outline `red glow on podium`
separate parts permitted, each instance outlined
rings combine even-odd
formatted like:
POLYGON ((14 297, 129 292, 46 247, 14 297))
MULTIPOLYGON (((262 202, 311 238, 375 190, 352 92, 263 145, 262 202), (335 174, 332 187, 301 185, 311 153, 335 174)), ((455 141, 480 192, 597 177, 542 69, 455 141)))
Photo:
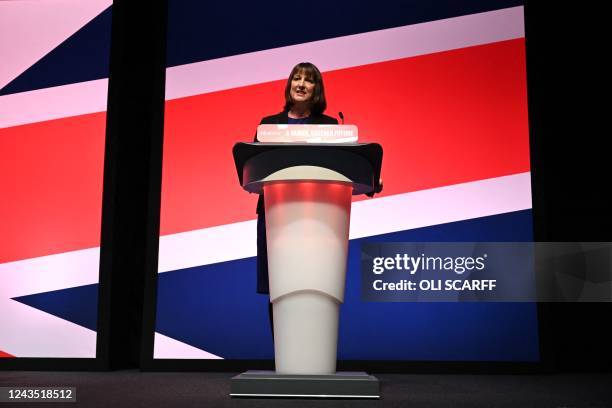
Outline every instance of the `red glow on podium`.
POLYGON ((353 188, 351 183, 334 181, 300 181, 288 181, 266 182, 263 188, 266 199, 266 205, 272 206, 281 203, 296 201, 303 202, 323 202, 340 206, 344 208, 350 206, 352 191, 353 188))

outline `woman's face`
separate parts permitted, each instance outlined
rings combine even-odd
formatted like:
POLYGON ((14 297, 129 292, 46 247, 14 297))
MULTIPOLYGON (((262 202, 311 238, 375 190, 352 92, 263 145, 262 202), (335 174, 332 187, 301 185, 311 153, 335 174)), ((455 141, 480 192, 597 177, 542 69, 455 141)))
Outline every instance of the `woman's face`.
POLYGON ((291 81, 291 85, 290 94, 293 101, 297 103, 310 101, 313 97, 315 85, 314 81, 312 77, 307 75, 304 71, 297 71, 294 75, 291 81))

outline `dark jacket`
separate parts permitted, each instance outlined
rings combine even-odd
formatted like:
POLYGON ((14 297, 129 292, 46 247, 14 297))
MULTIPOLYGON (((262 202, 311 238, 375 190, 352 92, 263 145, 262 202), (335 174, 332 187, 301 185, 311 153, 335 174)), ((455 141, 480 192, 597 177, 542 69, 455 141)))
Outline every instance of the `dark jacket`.
MULTIPOLYGON (((258 217, 257 222, 257 292, 266 294, 269 293, 268 268, 266 236, 264 198, 262 193, 258 199, 257 210, 258 217)), ((288 124, 288 112, 284 111, 277 114, 265 117, 260 122, 260 124, 288 124)), ((313 114, 308 119, 307 124, 338 124, 338 120, 332 117, 322 114, 313 114)))
MULTIPOLYGON (((260 124, 288 124, 288 111, 284 111, 277 114, 265 117, 261 120, 260 124)), ((332 117, 322 114, 313 114, 307 119, 307 124, 338 124, 338 120, 332 117)))
MULTIPOLYGON (((264 117, 260 122, 260 124, 288 124, 288 111, 284 111, 277 114, 269 116, 264 117)), ((312 114, 308 119, 307 124, 338 124, 338 120, 332 117, 322 114, 312 114)), ((257 211, 256 209, 257 214, 264 214, 264 201, 263 194, 258 198, 257 211)), ((254 141, 257 142, 256 135, 254 141)))

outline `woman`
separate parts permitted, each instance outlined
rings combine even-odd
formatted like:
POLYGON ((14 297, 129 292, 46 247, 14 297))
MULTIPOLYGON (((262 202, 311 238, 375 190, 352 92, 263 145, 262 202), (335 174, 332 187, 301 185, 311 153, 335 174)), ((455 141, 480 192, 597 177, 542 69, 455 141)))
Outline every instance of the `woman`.
MULTIPOLYGON (((277 114, 265 117, 261 120, 260 124, 338 124, 337 119, 323 114, 327 106, 322 76, 317 67, 311 63, 303 62, 296 65, 292 70, 288 78, 285 88, 285 105, 283 111, 277 114)), ((258 251, 257 262, 257 293, 269 294, 268 268, 264 200, 262 193, 259 198, 257 206, 258 221, 257 226, 257 247, 258 251)))
POLYGON ((283 111, 275 115, 264 117, 259 124, 338 124, 337 119, 331 117, 323 114, 327 106, 323 82, 321 73, 315 65, 307 62, 303 62, 295 66, 292 70, 287 81, 285 89, 285 105, 283 111))

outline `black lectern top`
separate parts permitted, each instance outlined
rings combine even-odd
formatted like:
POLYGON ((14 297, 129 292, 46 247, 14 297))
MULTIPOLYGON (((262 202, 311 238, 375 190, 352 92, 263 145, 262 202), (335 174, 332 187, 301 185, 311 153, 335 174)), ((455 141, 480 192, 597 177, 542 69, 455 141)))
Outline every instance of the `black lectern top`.
POLYGON ((233 148, 234 159, 240 184, 245 188, 252 183, 259 181, 280 170, 295 166, 315 166, 327 168, 343 175, 354 183, 356 187, 353 194, 361 194, 380 191, 381 187, 379 183, 383 151, 381 146, 376 143, 341 143, 337 144, 327 143, 322 144, 308 143, 236 143, 233 148))

